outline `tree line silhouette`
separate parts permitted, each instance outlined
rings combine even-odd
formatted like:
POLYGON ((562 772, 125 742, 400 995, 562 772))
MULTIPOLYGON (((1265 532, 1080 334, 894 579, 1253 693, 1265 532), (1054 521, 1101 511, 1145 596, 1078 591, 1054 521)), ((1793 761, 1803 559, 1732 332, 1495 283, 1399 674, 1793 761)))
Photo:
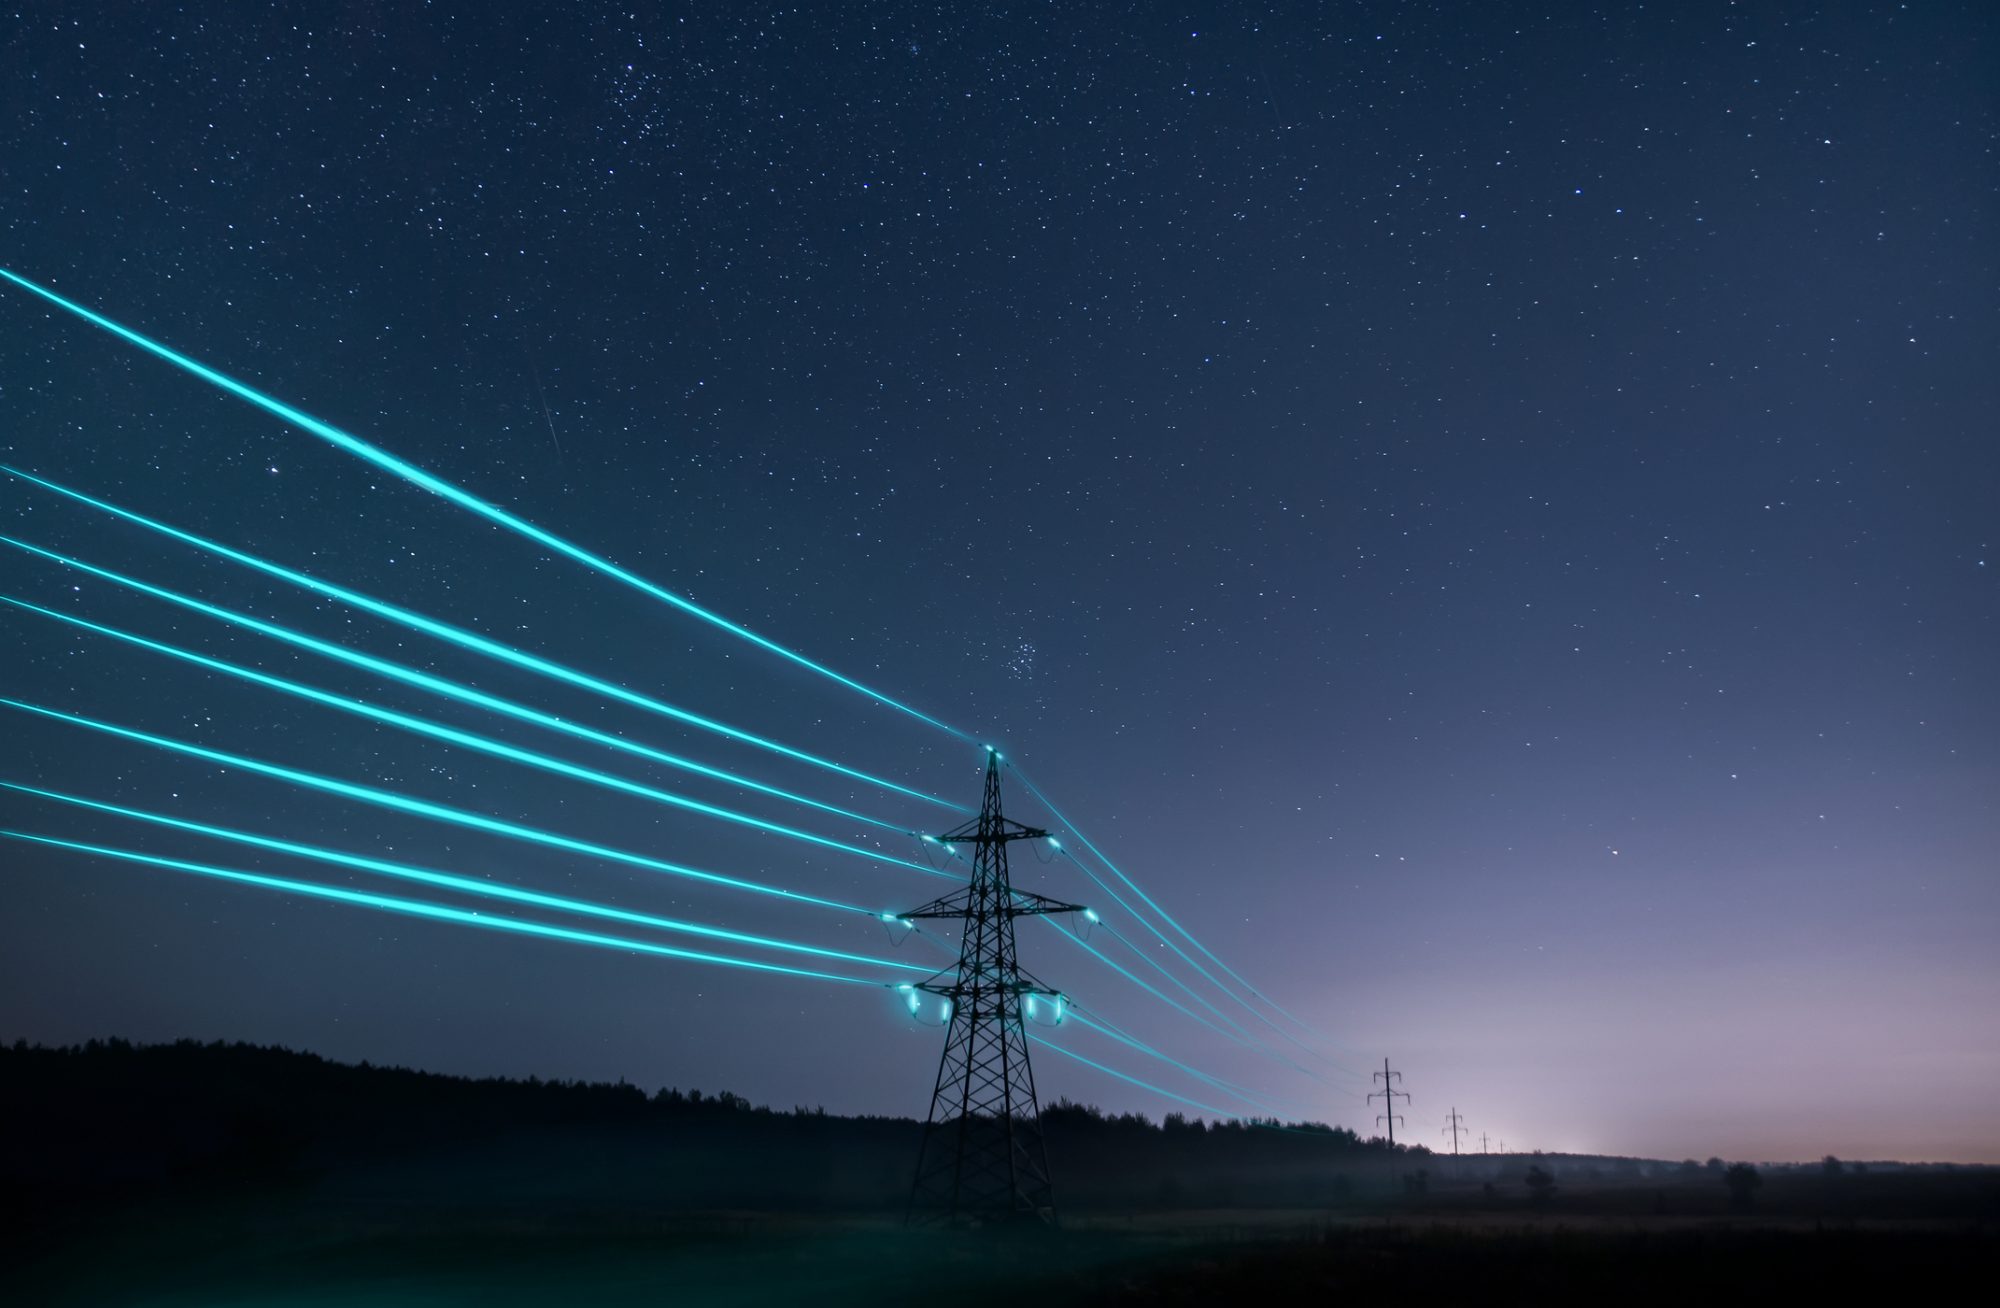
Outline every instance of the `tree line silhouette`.
MULTIPOLYGON (((187 1040, 146 1046, 112 1038, 69 1047, 0 1046, 0 1112, 11 1129, 0 1159, 0 1220, 91 1208, 124 1198, 274 1192, 432 1208, 504 1208, 530 1216, 596 1210, 898 1211, 906 1200, 922 1124, 909 1116, 836 1116, 819 1107, 764 1108, 733 1092, 531 1078, 472 1078, 334 1060, 278 1047, 187 1040)), ((1042 1114, 1061 1207, 1071 1210, 1520 1207, 1532 1210, 1648 1213, 1946 1211, 1969 1195, 1996 1196, 1990 1172, 1967 1173, 1963 1191, 1915 1182, 1916 1165, 1836 1161, 1761 1171, 1746 1164, 1538 1154, 1454 1158, 1317 1123, 1263 1119, 1208 1123, 1173 1112, 1161 1120, 1060 1100, 1042 1114)))
MULTIPOLYGON (((405 1172, 396 1182, 445 1201, 460 1184, 529 1204, 552 1190, 576 1201, 803 1208, 900 1206, 905 1197, 922 1123, 909 1117, 833 1115, 818 1107, 769 1108, 730 1092, 535 1078, 472 1078, 333 1060, 279 1047, 185 1040, 149 1046, 112 1038, 69 1047, 0 1046, 0 1112, 23 1129, 18 1147, 0 1153, 0 1175, 10 1192, 48 1203, 163 1190, 349 1184, 417 1158, 437 1165, 405 1172)), ((1267 1120, 1208 1123, 1174 1113, 1159 1121, 1063 1100, 1043 1110, 1043 1122, 1064 1204, 1158 1207, 1330 1202, 1358 1183, 1334 1166, 1379 1167, 1429 1151, 1364 1140, 1345 1128, 1267 1120)))

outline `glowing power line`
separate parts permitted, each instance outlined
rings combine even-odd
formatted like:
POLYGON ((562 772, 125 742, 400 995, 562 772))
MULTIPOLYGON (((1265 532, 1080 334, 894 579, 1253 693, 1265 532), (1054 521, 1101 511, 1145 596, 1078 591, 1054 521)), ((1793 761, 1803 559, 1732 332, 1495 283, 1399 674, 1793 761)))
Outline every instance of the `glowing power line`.
MULTIPOLYGON (((1094 925, 1101 925, 1122 944, 1228 1025, 1228 1030, 1188 1008, 1120 964, 1087 940, 1044 916, 1043 922, 1113 971, 1184 1016, 1240 1046, 1338 1090, 1312 1070, 1287 1057, 1277 1049, 1261 1041, 1196 992, 1091 909, 1085 908, 1082 915, 1094 925)), ((1081 870, 1130 912, 1130 907, 1084 864, 1076 862, 1081 870)), ((947 846, 952 858, 963 861, 963 855, 947 846)), ((1076 861, 1056 844, 1059 853, 1076 861)), ((1166 1057, 1147 1048, 1155 1057, 1166 1057)))
POLYGON ((427 801, 298 770, 64 712, 26 702, 0 697, 0 705, 183 754, 381 807, 531 843, 605 859, 802 904, 877 917, 877 911, 808 894, 681 865, 476 814, 427 801))
POLYGON ((802 953, 885 968, 929 970, 916 964, 879 959, 832 949, 621 909, 610 905, 555 896, 511 886, 240 831, 1 780, 0 788, 135 820, 316 861, 484 897, 506 900, 578 915, 597 917, 665 931, 689 934, 782 951, 802 953))
POLYGON ((136 851, 80 843, 11 830, 0 830, 0 837, 145 864, 241 884, 245 884, 396 913, 607 948, 633 951, 754 971, 856 985, 885 986, 889 983, 679 948, 661 944, 574 930, 549 924, 328 886, 141 853, 136 851))
MULTIPOLYGON (((578 724, 450 680, 369 655, 272 623, 0 534, 0 542, 113 583, 321 655, 453 699, 685 771, 871 825, 909 834, 906 828, 578 724)), ((69 621, 69 617, 43 609, 36 610, 69 621)))
MULTIPOLYGON (((242 552, 24 471, 0 465, 0 471, 206 552, 456 646, 619 701, 699 729, 941 807, 957 807, 922 792, 732 726, 401 607, 242 552)), ((21 542, 13 541, 19 548, 36 549, 21 542)), ((64 558, 71 566, 88 567, 64 558)))
MULTIPOLYGON (((926 800, 930 804, 939 804, 950 809, 948 802, 665 703, 397 606, 346 589, 200 537, 26 472, 20 472, 20 470, 14 470, 14 468, 5 468, 12 475, 82 503, 114 515, 184 543, 334 599, 447 642, 652 711, 754 746, 915 798, 926 800)), ((204 606, 203 603, 17 540, 0 539, 63 564, 69 565, 127 586, 132 586, 132 588, 138 588, 138 590, 181 604, 186 604, 186 606, 193 606, 202 612, 210 612, 212 615, 224 619, 252 626, 252 629, 274 636, 274 638, 280 638, 280 640, 292 640, 294 644, 302 644, 302 642, 312 642, 312 644, 304 644, 304 648, 314 648, 316 651, 357 664, 389 676, 396 676, 398 680, 406 680, 406 682, 410 682, 410 684, 418 684, 419 687, 478 704, 483 708, 491 708, 497 712, 508 712, 510 716, 523 716, 543 726, 552 726, 554 730, 565 730, 571 734, 586 734, 597 742, 610 745, 612 748, 623 748, 629 752, 646 752, 655 758, 660 758, 660 762, 672 762, 672 764, 684 764, 686 760, 665 756, 661 758, 658 752, 648 752, 644 746, 632 746, 630 742, 622 742, 618 738, 610 738, 610 740, 604 740, 602 732, 590 732, 590 728, 576 728, 576 724, 560 724, 560 720, 550 720, 550 714, 543 714, 498 700, 498 696, 484 696, 482 693, 384 661, 364 656, 364 654, 356 654, 356 652, 350 652, 350 650, 343 650, 337 646, 330 646, 329 649, 325 642, 312 642, 312 640, 275 624, 265 624, 243 614, 230 614, 228 610, 219 610, 213 606, 204 606)), ((1048 800, 1048 796, 1034 782, 1016 768, 1016 772, 1030 791, 1142 900, 1156 912, 1178 932, 1252 994, 1294 1022, 1299 1021, 1240 977, 1165 911, 1125 872, 1104 855, 1088 837, 1076 830, 1076 826, 1070 822, 1071 819, 1048 800)), ((1270 1020, 1230 992, 1230 989, 1170 938, 1152 926, 1152 922, 1146 920, 1146 916, 1128 904, 1127 901, 1069 851, 1056 844, 1056 850, 1073 862, 1150 932, 1197 972, 1199 972, 1225 994, 1229 994, 1265 1026, 1268 1026, 1294 1045, 1299 1041, 1270 1023, 1270 1020)), ((1191 997, 1231 1026, 1237 1025, 1200 994, 1197 994, 1165 968, 1160 968, 1160 965, 1141 950, 1134 950, 1191 997)), ((790 792, 778 792, 782 798, 792 798, 792 800, 798 800, 798 802, 804 802, 804 804, 810 804, 810 806, 816 806, 816 808, 832 808, 835 811, 864 821, 881 823, 849 810, 840 810, 840 808, 834 808, 834 806, 819 803, 818 800, 810 800, 810 798, 790 794, 790 792)), ((750 782, 748 778, 737 778, 731 774, 724 774, 724 778, 757 790, 777 790, 769 788, 760 782, 750 782)), ((695 765, 700 770, 700 764, 695 765)))
MULTIPOLYGON (((1112 970, 1178 1012, 1219 1035, 1246 1049, 1277 1062, 1289 1069, 1325 1082, 1309 1069, 1286 1057, 1278 1050, 1251 1037, 1239 1027, 1233 1031, 1220 1026, 1185 1006, 1117 962, 1094 945, 1050 921, 1051 926, 1112 970)), ((1113 934, 1125 945, 1146 958, 1130 941, 1114 930, 1113 934)))
POLYGON ((1206 1073, 1159 1050, 1100 1018, 1094 1021, 1080 1006, 1072 1003, 1070 1016, 1072 1020, 1101 1033, 1145 1055, 1175 1068, 1188 1076, 1212 1086, 1258 1109, 1275 1114, 1281 1112, 1272 1103, 1243 1087, 1206 1073))
POLYGON ((936 876, 943 874, 908 860, 696 800, 495 740, 291 681, 1 595, 0 601, 135 645, 320 704, 483 753, 739 825, 936 876))
MULTIPOLYGON (((473 927, 784 976, 846 984, 901 989, 897 984, 687 949, 485 912, 468 911, 430 902, 376 894, 116 848, 2 828, 0 837, 220 880, 371 909, 473 927)), ((134 817, 324 859, 332 853, 203 826, 0 781, 10 789, 134 817)), ((1227 1114, 1056 1046, 1050 1046, 1064 1055, 1131 1084, 1219 1116, 1227 1114)), ((469 885, 464 878, 427 873, 421 878, 449 888, 491 893, 499 887, 469 885)), ((516 891, 522 901, 576 912, 577 902, 516 891)), ((336 856, 331 860, 374 870, 396 867, 398 876, 421 871, 365 859, 336 856)), ((896 966, 833 951, 811 950, 846 960, 896 966)), ((717 931, 722 936, 767 946, 774 942, 717 931)), ((662 920, 621 914, 642 925, 662 925, 662 920)), ((1179 1063, 1175 1064, 1205 1080, 1214 1080, 1179 1063)), ((1136 1048, 1147 1048, 1127 1039, 1136 1048)))
MULTIPOLYGON (((418 918, 569 943, 817 981, 891 989, 901 988, 892 983, 682 948, 484 912, 473 912, 430 902, 376 894, 118 848, 68 840, 10 829, 0 829, 0 838, 71 851, 223 881, 418 918)), ((1117 1079, 1222 1118, 1229 1114, 1121 1072, 1029 1033, 1028 1038, 1117 1079)), ((60 799, 69 797, 12 786, 8 787, 60 799)), ((91 806, 122 813, 129 811, 83 801, 91 806)))
MULTIPOLYGON (((1024 772, 1016 766, 1012 769, 1036 798, 1109 869, 1179 934, 1198 949, 1247 991, 1302 1029, 1314 1034, 1320 1034, 1265 996, 1225 964, 1169 914, 1100 850, 1047 797, 1024 772)), ((1282 1035, 1286 1034, 1270 1023, 1269 1019, 1235 995, 1164 936, 1134 913, 1157 936, 1177 953, 1260 1020, 1282 1035)), ((1299 1045, 1309 1053, 1315 1052, 1305 1046, 1299 1045)))
POLYGON ((1218 1119, 1231 1120, 1238 1116, 1165 1089, 1095 1061, 1033 1032, 1026 1032, 1027 1039, 1040 1046, 1134 1086, 1210 1114, 1218 1119))
POLYGON ((535 525, 369 443, 286 404, 8 270, 0 269, 1 276, 68 312, 277 417, 424 490, 434 494, 726 632, 956 737, 971 739, 962 732, 906 704, 754 632, 535 525))
MULTIPOLYGON (((305 413, 8 270, 0 269, 1 276, 63 310, 148 352, 195 377, 256 406, 311 435, 530 540, 726 632, 960 739, 973 739, 968 734, 633 573, 599 555, 543 529, 353 435, 305 413)), ((1311 1028, 1253 987, 1164 910, 1095 847, 1024 775, 1023 779, 1048 808, 1122 880, 1180 934, 1251 994, 1302 1030, 1311 1028)))

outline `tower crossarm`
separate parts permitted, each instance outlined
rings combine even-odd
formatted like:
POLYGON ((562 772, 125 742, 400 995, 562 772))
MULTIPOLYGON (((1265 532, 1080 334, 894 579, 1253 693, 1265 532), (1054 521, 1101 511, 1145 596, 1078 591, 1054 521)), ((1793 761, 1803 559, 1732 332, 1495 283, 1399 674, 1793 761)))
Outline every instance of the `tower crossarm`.
POLYGON ((1068 913, 1087 913, 1091 911, 1085 906, 1066 902, 1030 892, 1014 891, 1012 904, 1006 910, 1013 917, 1048 915, 1068 913))
POLYGON ((1026 839, 1047 839, 1051 833, 1043 829, 1031 827, 1005 818, 985 817, 971 820, 950 832, 931 837, 936 842, 949 845, 1002 843, 1026 839))
MULTIPOLYGON (((1066 902, 1030 892, 1010 891, 1011 901, 1006 907, 992 911, 1003 912, 1010 917, 1052 915, 1066 913, 1087 913, 1091 911, 1085 906, 1066 902)), ((973 911, 973 891, 961 889, 896 916, 906 920, 963 918, 973 911)))
MULTIPOLYGON (((1002 986, 997 984, 987 987, 990 991, 1003 989, 1018 997, 1039 997, 1051 999, 1068 999, 1064 993, 1031 980, 1024 980, 1002 986)), ((967 993, 968 987, 956 981, 940 981, 933 979, 921 982, 905 983, 902 988, 954 999, 961 997, 967 993)))
POLYGON ((903 919, 945 919, 966 917, 970 909, 972 895, 969 890, 960 889, 899 915, 903 919))

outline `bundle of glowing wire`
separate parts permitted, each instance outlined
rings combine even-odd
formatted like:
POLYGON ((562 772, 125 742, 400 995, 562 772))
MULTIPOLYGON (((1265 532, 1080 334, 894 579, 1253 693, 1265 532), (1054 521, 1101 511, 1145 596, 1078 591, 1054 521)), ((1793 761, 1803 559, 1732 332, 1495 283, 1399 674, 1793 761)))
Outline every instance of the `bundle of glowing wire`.
MULTIPOLYGON (((647 596, 903 715, 969 742, 972 735, 763 636, 355 437, 2 268, 0 278, 351 455, 647 596)), ((6 468, 13 476, 128 523, 463 650, 869 787, 883 796, 953 809, 947 801, 398 606, 220 544, 28 473, 6 468)), ((886 851, 757 816, 533 749, 209 656, 8 596, 5 604, 84 631, 335 710, 534 769, 787 840, 931 876, 950 875, 886 851)), ((0 536, 0 543, 87 575, 459 704, 866 827, 913 835, 912 828, 613 734, 473 687, 161 587, 25 541, 0 536)), ((893 913, 643 855, 394 792, 250 758, 24 701, 0 699, 3 707, 426 819, 826 911, 865 915, 914 930, 893 913)), ((894 973, 916 965, 628 910, 118 806, 79 796, 0 781, 15 793, 478 898, 894 973)), ((10 830, 5 837, 119 861, 439 921, 799 978, 913 991, 890 976, 863 977, 677 947, 519 918, 10 830)), ((1161 930, 1071 850, 1060 851, 1175 956, 1270 1032, 1317 1061, 1321 1057, 1270 1016, 1304 1032, 1312 1030, 1249 984, 1142 890, 1016 768, 1014 774, 1063 828, 1148 909, 1235 985, 1230 985, 1161 930)), ((1325 1080, 1224 1011, 1113 927, 1112 936, 1212 1016, 1204 1017, 1108 957, 1075 932, 1063 933, 1126 981, 1211 1031, 1317 1079, 1325 1080)), ((1173 1058, 1063 998, 1053 999, 1056 1014, 1247 1103, 1270 1111, 1269 1100, 1173 1058)), ((1220 1117, 1222 1110, 1149 1084, 1029 1033, 1029 1038, 1111 1076, 1220 1117)))

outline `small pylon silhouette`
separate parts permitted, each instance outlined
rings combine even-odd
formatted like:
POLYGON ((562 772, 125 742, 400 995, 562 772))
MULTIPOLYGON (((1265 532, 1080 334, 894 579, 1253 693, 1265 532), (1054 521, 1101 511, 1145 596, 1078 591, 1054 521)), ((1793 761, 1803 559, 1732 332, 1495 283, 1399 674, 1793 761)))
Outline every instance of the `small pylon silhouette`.
POLYGON ((1409 1102, 1410 1096, 1405 1092, 1393 1089, 1394 1081, 1402 1079, 1402 1073, 1390 1070, 1389 1060, 1385 1058, 1383 1071, 1372 1074, 1373 1078, 1381 1081, 1383 1087, 1381 1091, 1369 1093, 1365 1098, 1368 1103, 1379 1097, 1384 1100, 1385 1113, 1378 1115, 1378 1125, 1386 1122, 1388 1134, 1388 1144, 1393 1150, 1395 1142, 1394 1131, 1396 1122, 1403 1119, 1401 1115, 1394 1112, 1394 1101, 1398 1096, 1409 1102))

